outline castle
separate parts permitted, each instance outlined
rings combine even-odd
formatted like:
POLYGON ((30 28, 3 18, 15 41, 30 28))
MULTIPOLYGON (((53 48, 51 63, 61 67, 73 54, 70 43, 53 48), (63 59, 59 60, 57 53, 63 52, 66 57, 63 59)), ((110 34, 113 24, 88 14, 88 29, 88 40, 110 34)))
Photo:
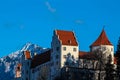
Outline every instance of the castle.
MULTIPOLYGON (((81 80, 86 80, 83 74, 82 75, 82 71, 84 72, 85 70, 83 69, 88 69, 90 72, 92 76, 93 77, 89 80, 98 80, 99 73, 103 75, 101 80, 104 80, 105 74, 104 68, 104 64, 105 64, 109 63, 114 65, 116 64, 114 60, 114 47, 107 37, 104 28, 101 33, 95 42, 92 42, 94 43, 90 45, 90 50, 89 52, 81 51, 79 49, 79 45, 74 32, 73 31, 55 30, 54 30, 52 38, 51 47, 51 49, 40 54, 36 54, 33 56, 30 55, 32 54, 28 51, 24 51, 21 59, 21 63, 17 65, 15 79, 18 80, 56 80, 54 79, 58 76, 61 76, 61 72, 63 74, 64 70, 67 71, 67 69, 71 67, 71 69, 75 70, 77 69, 75 68, 80 69, 81 80)), ((64 74, 63 76, 65 76, 64 74)))

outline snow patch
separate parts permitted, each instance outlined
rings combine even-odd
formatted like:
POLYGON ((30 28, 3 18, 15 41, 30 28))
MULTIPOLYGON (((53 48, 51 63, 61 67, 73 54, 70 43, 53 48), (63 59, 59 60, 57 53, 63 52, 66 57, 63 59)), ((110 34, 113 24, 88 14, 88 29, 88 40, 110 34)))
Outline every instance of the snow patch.
POLYGON ((10 71, 10 67, 11 63, 6 62, 5 64, 6 70, 5 68, 5 72, 9 72, 10 71))

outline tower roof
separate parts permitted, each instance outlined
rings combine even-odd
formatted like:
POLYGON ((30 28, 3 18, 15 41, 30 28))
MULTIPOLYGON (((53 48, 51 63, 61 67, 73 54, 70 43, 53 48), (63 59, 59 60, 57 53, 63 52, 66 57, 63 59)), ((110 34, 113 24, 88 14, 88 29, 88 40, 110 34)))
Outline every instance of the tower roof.
POLYGON ((94 46, 107 45, 112 45, 112 44, 109 40, 104 30, 105 29, 103 29, 100 35, 97 39, 90 47, 94 46))
POLYGON ((61 41, 62 45, 67 45, 78 46, 78 44, 76 38, 74 34, 74 32, 70 31, 56 30, 55 29, 56 35, 57 35, 59 40, 61 41))

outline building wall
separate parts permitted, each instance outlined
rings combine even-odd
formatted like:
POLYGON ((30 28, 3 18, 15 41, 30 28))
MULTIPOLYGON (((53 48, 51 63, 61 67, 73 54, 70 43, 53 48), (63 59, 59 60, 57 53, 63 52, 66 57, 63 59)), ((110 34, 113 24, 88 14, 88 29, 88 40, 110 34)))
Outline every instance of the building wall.
POLYGON ((41 78, 45 78, 45 80, 50 80, 50 66, 51 66, 50 62, 48 62, 43 64, 42 64, 36 67, 31 69, 31 78, 29 79, 34 80, 41 80, 41 78))
POLYGON ((54 32, 53 38, 52 36, 51 49, 52 49, 51 56, 51 80, 56 74, 57 76, 57 74, 60 69, 60 64, 61 58, 60 60, 61 50, 61 43, 58 38, 56 34, 54 32))
MULTIPOLYGON (((25 59, 25 56, 22 56, 22 78, 20 79, 25 80, 27 80, 26 78, 28 78, 28 80, 34 80, 38 80, 42 77, 41 76, 47 77, 47 80, 53 80, 55 77, 56 76, 60 75, 61 69, 65 67, 66 58, 68 55, 69 53, 76 61, 78 60, 79 52, 79 46, 63 45, 62 46, 62 42, 58 39, 60 38, 55 34, 55 31, 52 38, 51 47, 52 50, 51 55, 51 61, 40 65, 36 67, 31 69, 30 67, 31 61, 32 60, 29 60, 25 59)), ((83 59, 79 59, 79 67, 77 68, 81 68, 78 70, 82 70, 80 72, 82 78, 84 79, 86 76, 87 75, 82 76, 83 75, 82 72, 86 73, 88 69, 90 71, 88 72, 95 73, 91 75, 93 76, 91 80, 98 80, 99 72, 100 74, 99 70, 97 72, 97 68, 98 69, 100 69, 96 67, 100 65, 98 65, 98 61, 97 60, 83 59), (86 69, 86 72, 83 70, 86 69)), ((102 56, 103 54, 105 59, 106 57, 106 61, 110 54, 112 58, 112 63, 111 61, 112 65, 114 61, 114 47, 109 45, 102 45, 100 46, 95 46, 91 48, 91 52, 93 52, 97 50, 98 49, 100 49, 102 52, 102 56)), ((101 74, 103 74, 106 72, 101 72, 101 74)), ((99 52, 98 55, 99 56, 100 56, 99 52)), ((72 68, 74 72, 75 72, 73 68, 72 68)))
POLYGON ((75 60, 78 60, 78 56, 79 50, 78 46, 74 46, 62 45, 61 48, 61 64, 60 64, 62 69, 62 67, 64 67, 66 60, 67 55, 70 54, 72 55, 70 56, 73 56, 75 60), (65 48, 66 48, 66 49, 65 50, 65 48), (75 50, 74 51, 74 49, 75 49, 75 50))
POLYGON ((63 45, 62 44, 62 43, 59 39, 59 35, 58 37, 54 31, 54 33, 52 38, 51 47, 52 51, 51 56, 51 77, 55 77, 55 76, 59 75, 59 73, 62 67, 64 67, 66 59, 65 56, 68 56, 66 55, 70 53, 73 57, 74 56, 75 59, 79 59, 78 58, 79 49, 78 46, 63 45), (75 48, 75 51, 72 50, 75 48), (66 48, 66 50, 63 49, 66 48))
POLYGON ((93 59, 79 59, 79 68, 83 68, 84 70, 84 68, 91 69, 98 69, 97 65, 98 67, 98 61, 93 59))
MULTIPOLYGON (((114 47, 110 45, 102 45, 100 46, 96 46, 92 47, 91 51, 92 49, 92 53, 93 52, 99 49, 100 50, 102 51, 102 57, 107 60, 106 61, 105 63, 109 62, 108 61, 108 56, 109 58, 111 54, 112 61, 111 64, 114 64, 114 47)), ((100 55, 98 51, 98 54, 96 55, 101 56, 101 53, 100 55)))
POLYGON ((31 60, 30 59, 26 59, 24 53, 22 56, 22 61, 21 59, 22 66, 21 71, 22 69, 22 74, 20 75, 22 75, 21 79, 24 80, 30 80, 30 65, 31 67, 30 63, 31 65, 31 60))

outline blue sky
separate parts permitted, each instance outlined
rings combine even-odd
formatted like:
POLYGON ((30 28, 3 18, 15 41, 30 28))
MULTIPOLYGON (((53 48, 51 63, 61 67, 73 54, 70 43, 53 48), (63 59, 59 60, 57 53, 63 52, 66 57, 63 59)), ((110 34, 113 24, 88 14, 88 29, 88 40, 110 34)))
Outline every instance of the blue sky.
POLYGON ((4 56, 10 53, 20 49, 25 43, 30 42, 36 44, 40 45, 39 46, 51 48, 50 47, 53 31, 54 29, 69 30, 71 30, 75 32, 78 41, 80 46, 80 50, 89 51, 89 45, 91 45, 96 39, 99 35, 105 24, 105 30, 109 38, 109 39, 113 44, 116 47, 118 39, 120 35, 120 4, 120 0, 0 0, 0 50, 0 57, 4 56))

